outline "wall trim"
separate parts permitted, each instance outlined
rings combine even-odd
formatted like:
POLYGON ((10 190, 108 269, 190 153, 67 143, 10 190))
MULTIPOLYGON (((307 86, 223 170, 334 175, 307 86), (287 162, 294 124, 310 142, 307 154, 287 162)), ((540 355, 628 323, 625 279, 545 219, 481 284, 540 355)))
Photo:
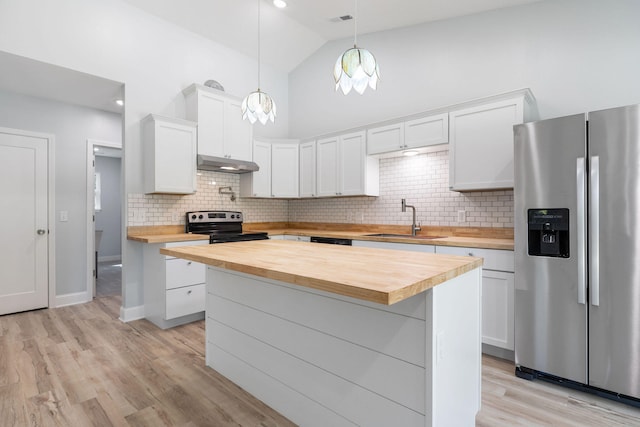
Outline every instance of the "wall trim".
POLYGON ((126 323, 132 321, 142 319, 145 317, 144 310, 144 304, 139 306, 132 307, 126 308, 121 305, 120 312, 120 320, 126 323))
POLYGON ((55 298, 55 307, 60 307, 81 304, 89 302, 92 300, 92 296, 86 291, 82 292, 72 293, 61 295, 57 295, 55 298))

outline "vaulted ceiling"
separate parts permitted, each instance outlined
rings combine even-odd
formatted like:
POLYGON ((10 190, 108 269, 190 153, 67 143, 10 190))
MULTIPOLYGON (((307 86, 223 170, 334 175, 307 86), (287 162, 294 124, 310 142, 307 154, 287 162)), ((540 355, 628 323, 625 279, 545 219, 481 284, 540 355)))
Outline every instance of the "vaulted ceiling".
POLYGON ((252 57, 257 57, 258 24, 257 5, 261 1, 261 61, 284 71, 290 71, 303 61, 327 41, 354 36, 354 20, 343 21, 337 18, 345 15, 357 16, 358 35, 403 27, 535 2, 539 0, 359 0, 356 14, 353 0, 287 0, 288 6, 283 9, 277 9, 270 0, 125 0, 129 3, 159 17, 252 57))

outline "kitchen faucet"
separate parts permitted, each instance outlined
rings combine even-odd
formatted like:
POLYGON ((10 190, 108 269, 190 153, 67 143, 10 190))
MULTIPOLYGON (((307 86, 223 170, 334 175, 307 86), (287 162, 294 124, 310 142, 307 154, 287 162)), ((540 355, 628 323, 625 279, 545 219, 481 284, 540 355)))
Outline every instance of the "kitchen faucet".
POLYGON ((414 206, 406 204, 406 201, 403 197, 402 202, 402 212, 406 212, 406 208, 408 207, 412 209, 413 213, 411 231, 412 229, 412 236, 415 236, 417 231, 421 231, 421 227, 420 224, 416 226, 416 210, 414 206))

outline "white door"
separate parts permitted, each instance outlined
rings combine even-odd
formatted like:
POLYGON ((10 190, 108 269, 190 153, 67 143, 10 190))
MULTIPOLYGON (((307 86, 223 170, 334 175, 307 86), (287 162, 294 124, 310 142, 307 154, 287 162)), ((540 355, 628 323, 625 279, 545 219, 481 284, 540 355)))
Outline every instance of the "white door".
POLYGON ((47 138, 9 129, 0 128, 0 235, 4 244, 0 246, 0 315, 10 313, 48 307, 48 196, 47 164, 48 142, 47 138))

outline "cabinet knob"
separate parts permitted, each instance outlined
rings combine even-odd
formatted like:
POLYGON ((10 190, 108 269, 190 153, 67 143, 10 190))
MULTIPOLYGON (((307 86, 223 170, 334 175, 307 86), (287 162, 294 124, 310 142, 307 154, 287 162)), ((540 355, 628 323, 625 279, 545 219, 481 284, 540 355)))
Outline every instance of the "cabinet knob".
POLYGON ((189 261, 188 260, 187 265, 191 265, 192 263, 193 262, 189 261))
POLYGON ((469 256, 474 256, 473 252, 469 252, 468 255, 469 256))
POLYGON ((192 290, 189 290, 187 293, 187 295, 191 295, 192 294, 192 290))

